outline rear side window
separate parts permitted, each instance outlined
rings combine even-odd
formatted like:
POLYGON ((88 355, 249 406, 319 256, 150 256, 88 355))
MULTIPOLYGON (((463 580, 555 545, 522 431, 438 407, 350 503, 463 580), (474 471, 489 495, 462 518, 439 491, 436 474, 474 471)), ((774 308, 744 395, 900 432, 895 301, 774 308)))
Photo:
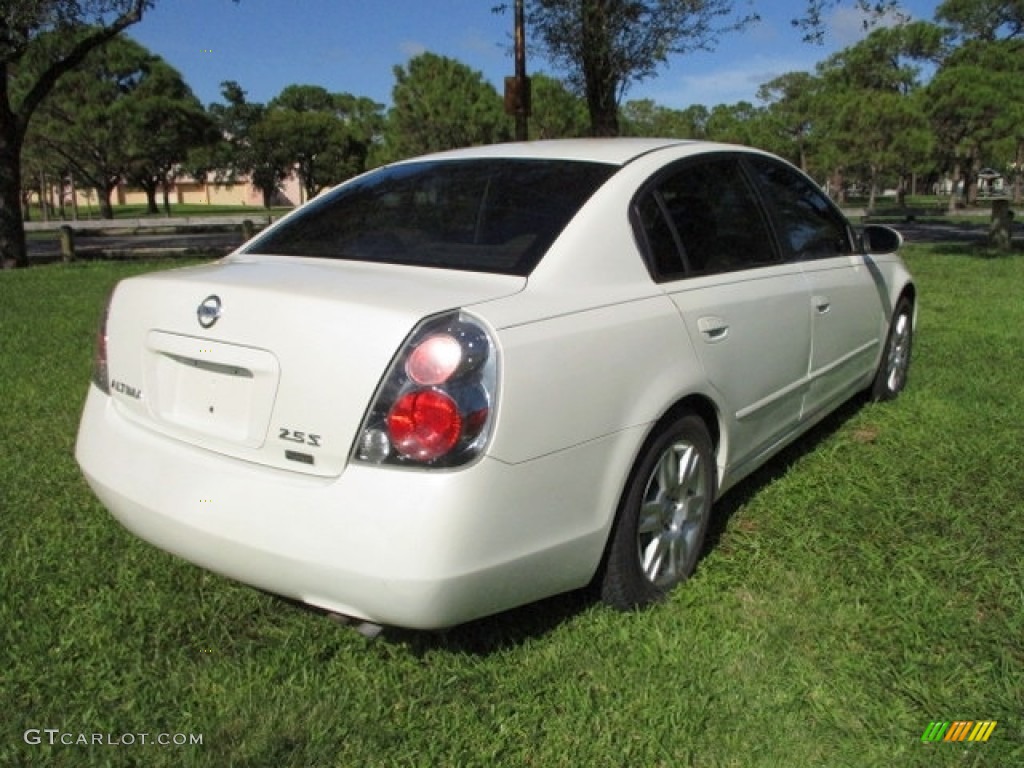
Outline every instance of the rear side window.
POLYGON ((844 217, 818 187, 793 168, 767 157, 753 156, 747 160, 757 179, 775 223, 778 236, 787 260, 810 260, 845 255, 853 253, 853 245, 848 225, 844 217))
POLYGON ((380 169, 325 195, 283 225, 256 240, 245 252, 390 263, 440 268, 525 275, 533 269, 554 240, 597 188, 617 169, 611 164, 525 159, 474 159, 411 163, 380 169))
POLYGON ((642 231, 656 279, 669 280, 689 275, 707 275, 777 263, 770 234, 760 207, 736 159, 730 156, 720 155, 685 162, 660 179, 636 201, 634 208, 635 220, 642 231))

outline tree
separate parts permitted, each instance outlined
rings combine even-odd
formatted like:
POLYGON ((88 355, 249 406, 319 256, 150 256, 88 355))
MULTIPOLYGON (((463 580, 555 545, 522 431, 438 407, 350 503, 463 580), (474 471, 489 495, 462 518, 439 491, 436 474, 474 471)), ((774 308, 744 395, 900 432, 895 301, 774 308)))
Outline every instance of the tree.
POLYGON ((264 139, 277 144, 282 154, 288 157, 295 170, 307 199, 313 198, 323 183, 318 176, 318 158, 331 144, 337 121, 332 113, 333 103, 330 93, 320 86, 287 86, 279 96, 270 102, 259 128, 264 139))
POLYGON ((1024 3, 1019 0, 946 0, 936 9, 936 20, 949 25, 953 29, 963 38, 990 42, 999 39, 1008 39, 1024 37, 1024 3))
POLYGON ((217 171, 217 182, 235 183, 239 176, 248 176, 253 186, 261 191, 264 207, 270 208, 281 184, 289 175, 292 162, 280 145, 278 134, 264 125, 266 107, 262 104, 247 101, 245 92, 236 81, 224 81, 221 86, 225 104, 211 104, 208 109, 223 139, 207 157, 195 158, 200 164, 217 171))
POLYGON ((745 101, 730 105, 720 104, 712 108, 708 117, 705 128, 706 133, 705 138, 713 141, 762 147, 770 140, 764 131, 765 124, 765 110, 745 101))
POLYGON ((383 125, 382 105, 347 93, 332 94, 322 87, 307 85, 290 85, 269 103, 260 130, 276 141, 282 153, 291 159, 307 199, 313 197, 324 187, 344 180, 365 170, 371 146, 379 140, 383 125))
POLYGON ((126 118, 122 125, 123 139, 128 157, 125 174, 127 180, 146 191, 148 213, 158 214, 156 199, 157 191, 162 189, 165 214, 170 215, 169 188, 176 178, 183 173, 184 166, 194 148, 215 143, 218 137, 214 123, 177 71, 157 57, 151 61, 147 75, 132 94, 130 101, 120 113, 126 118))
POLYGON ((551 61, 567 72, 569 84, 585 97, 593 136, 611 136, 619 134, 618 111, 620 102, 630 86, 653 75, 670 54, 712 49, 722 34, 741 28, 756 18, 752 15, 733 17, 733 0, 656 0, 645 2, 634 0, 530 0, 526 16, 527 30, 546 52, 551 61))
POLYGON ((39 143, 26 139, 22 152, 22 203, 25 222, 32 220, 30 202, 33 194, 37 195, 40 203, 40 214, 46 220, 56 212, 60 217, 64 216, 64 197, 61 193, 66 179, 74 178, 64 160, 39 143), (54 195, 54 189, 58 190, 58 194, 54 195))
POLYGON ((898 176, 901 199, 909 176, 931 153, 932 137, 922 103, 915 95, 921 85, 921 71, 917 61, 937 58, 942 50, 943 37, 940 28, 926 22, 914 22, 890 28, 877 28, 862 41, 832 56, 817 67, 823 86, 823 96, 818 101, 818 123, 824 138, 838 155, 833 161, 839 167, 859 173, 869 189, 868 208, 873 207, 880 182, 886 174, 898 176))
POLYGON ((19 0, 14 3, 6 3, 0 14, 0 261, 20 266, 28 266, 21 206, 21 152, 32 116, 62 76, 80 64, 89 52, 106 43, 125 29, 141 20, 144 12, 154 0, 19 0), (49 36, 53 43, 48 64, 17 92, 11 89, 11 78, 31 45, 41 34, 58 31, 65 34, 49 36))
POLYGON ((388 115, 388 149, 392 157, 396 158, 465 146, 487 144, 508 140, 511 136, 510 121, 503 111, 502 99, 480 72, 475 71, 455 60, 430 53, 423 53, 411 59, 405 67, 394 67, 396 82, 392 92, 393 106, 388 115))
MULTIPOLYGON (((825 19, 826 12, 843 4, 843 0, 808 0, 803 16, 791 20, 793 26, 803 31, 805 42, 823 43, 826 28, 825 19)), ((894 18, 901 21, 906 21, 908 17, 900 12, 900 0, 854 0, 851 4, 865 15, 865 25, 870 26, 873 22, 885 17, 894 18)))
MULTIPOLYGON (((64 76, 40 107, 26 137, 26 145, 56 158, 81 181, 97 190, 103 218, 111 218, 110 194, 124 178, 140 186, 146 191, 151 212, 157 213, 155 196, 162 185, 167 206, 167 189, 191 145, 209 140, 212 124, 178 73, 165 62, 129 38, 119 37, 90 52, 76 69, 64 76)), ((13 81, 17 85, 23 76, 30 80, 36 67, 45 67, 36 50, 24 57, 20 73, 13 81)))
MULTIPOLYGON (((1024 45, 1024 3, 1019 0, 945 0, 936 10, 936 18, 946 25, 950 38, 962 45, 944 65, 952 71, 941 72, 942 77, 932 90, 943 96, 944 104, 936 104, 933 113, 943 131, 943 145, 948 149, 958 141, 952 135, 956 128, 941 112, 955 108, 958 77, 963 76, 984 81, 978 95, 959 88, 962 97, 968 102, 976 102, 968 109, 972 113, 980 107, 979 100, 995 98, 1003 101, 992 127, 992 165, 1003 166, 1013 179, 1014 200, 1019 203, 1024 196, 1024 83, 1024 45), (956 68, 965 66, 969 68, 960 72, 956 68)), ((968 197, 972 194, 973 186, 969 177, 964 187, 968 197)), ((954 160, 955 175, 958 165, 954 160)))
POLYGON ((544 139, 586 136, 589 132, 586 106, 582 100, 557 79, 543 74, 535 74, 531 77, 532 111, 529 122, 529 139, 544 139))
POLYGON ((761 85, 757 93, 757 99, 767 104, 765 116, 771 143, 768 148, 796 163, 805 173, 810 171, 809 154, 814 137, 815 114, 821 94, 822 80, 809 72, 790 72, 777 77, 761 85))
POLYGON ((331 169, 328 182, 337 183, 363 172, 372 166, 374 152, 383 145, 386 122, 384 105, 365 97, 358 97, 348 93, 334 94, 335 112, 343 125, 339 140, 332 144, 324 160, 325 166, 331 169))
MULTIPOLYGON (((72 170, 83 185, 96 189, 103 218, 112 218, 110 195, 121 180, 129 159, 122 129, 128 115, 123 102, 135 92, 150 66, 151 56, 144 48, 119 36, 103 47, 91 51, 76 69, 64 77, 38 109, 25 141, 38 152, 50 153, 72 170)), ((52 42, 47 35, 24 59, 13 84, 17 88, 23 79, 31 81, 37 69, 46 67, 45 52, 52 42)))
MULTIPOLYGON (((954 191, 963 180, 963 198, 966 203, 975 202, 977 173, 986 164, 1005 168, 1024 154, 1024 46, 1019 39, 995 41, 972 40, 961 46, 945 61, 928 86, 928 109, 940 148, 952 169, 952 180, 954 191)), ((950 198, 950 210, 956 210, 956 194, 950 198)))
MULTIPOLYGON (((759 18, 752 10, 736 12, 737 7, 753 8, 753 0, 527 0, 526 31, 553 64, 565 71, 569 84, 586 99, 591 123, 591 133, 596 136, 613 136, 619 133, 618 108, 630 86, 655 75, 671 55, 714 49, 725 34, 741 30, 759 18)), ((898 0, 807 0, 804 15, 792 22, 803 30, 807 40, 821 41, 824 35, 826 10, 848 3, 865 11, 868 22, 891 13, 898 7, 898 0)), ((496 13, 508 10, 508 2, 493 6, 496 13)))
POLYGON ((710 113, 703 105, 693 105, 684 110, 677 110, 659 105, 649 99, 629 101, 622 107, 620 118, 623 134, 633 136, 647 136, 692 139, 701 139, 706 137, 707 125, 710 113))

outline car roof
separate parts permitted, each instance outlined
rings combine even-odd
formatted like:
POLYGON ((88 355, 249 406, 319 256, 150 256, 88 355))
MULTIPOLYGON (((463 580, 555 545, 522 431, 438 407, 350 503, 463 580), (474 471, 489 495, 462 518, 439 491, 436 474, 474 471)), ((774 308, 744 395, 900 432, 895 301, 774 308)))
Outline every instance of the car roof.
POLYGON ((480 158, 543 159, 598 162, 622 166, 641 156, 659 150, 674 147, 689 147, 698 152, 724 148, 739 149, 738 147, 701 141, 661 138, 621 138, 596 138, 562 139, 493 144, 446 151, 409 159, 402 162, 413 162, 429 160, 469 159, 480 158))

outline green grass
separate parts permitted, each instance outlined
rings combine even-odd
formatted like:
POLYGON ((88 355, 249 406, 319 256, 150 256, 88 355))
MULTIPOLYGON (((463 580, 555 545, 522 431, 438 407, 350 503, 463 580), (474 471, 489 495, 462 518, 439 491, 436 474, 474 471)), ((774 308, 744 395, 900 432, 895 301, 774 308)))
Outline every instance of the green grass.
POLYGON ((71 458, 77 422, 88 380, 94 327, 104 295, 115 280, 157 265, 95 262, 0 273, 0 543, 0 645, 1 765, 194 766, 1002 766, 1024 765, 1024 357, 1022 353, 1024 258, 983 259, 952 245, 906 248, 921 294, 919 325, 909 388, 895 404, 850 405, 723 499, 711 547, 694 578, 661 606, 632 615, 617 614, 576 593, 437 635, 392 631, 371 642, 309 611, 204 572, 132 538, 92 498, 71 458), (202 733, 202 746, 35 746, 23 742, 30 729, 58 728, 68 734, 202 733), (920 737, 930 720, 999 720, 988 744, 921 744, 920 737))

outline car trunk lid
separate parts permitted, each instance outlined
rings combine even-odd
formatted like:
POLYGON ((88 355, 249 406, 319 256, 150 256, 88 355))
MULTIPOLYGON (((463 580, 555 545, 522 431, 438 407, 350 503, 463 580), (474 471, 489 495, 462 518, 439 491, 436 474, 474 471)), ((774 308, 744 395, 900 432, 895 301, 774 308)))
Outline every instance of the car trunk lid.
POLYGON ((516 293, 526 284, 523 277, 385 265, 242 255, 209 265, 151 274, 121 282, 113 296, 107 328, 107 348, 111 396, 123 417, 182 442, 256 463, 322 476, 336 476, 343 470, 356 433, 379 382, 403 340, 423 317, 516 293))

